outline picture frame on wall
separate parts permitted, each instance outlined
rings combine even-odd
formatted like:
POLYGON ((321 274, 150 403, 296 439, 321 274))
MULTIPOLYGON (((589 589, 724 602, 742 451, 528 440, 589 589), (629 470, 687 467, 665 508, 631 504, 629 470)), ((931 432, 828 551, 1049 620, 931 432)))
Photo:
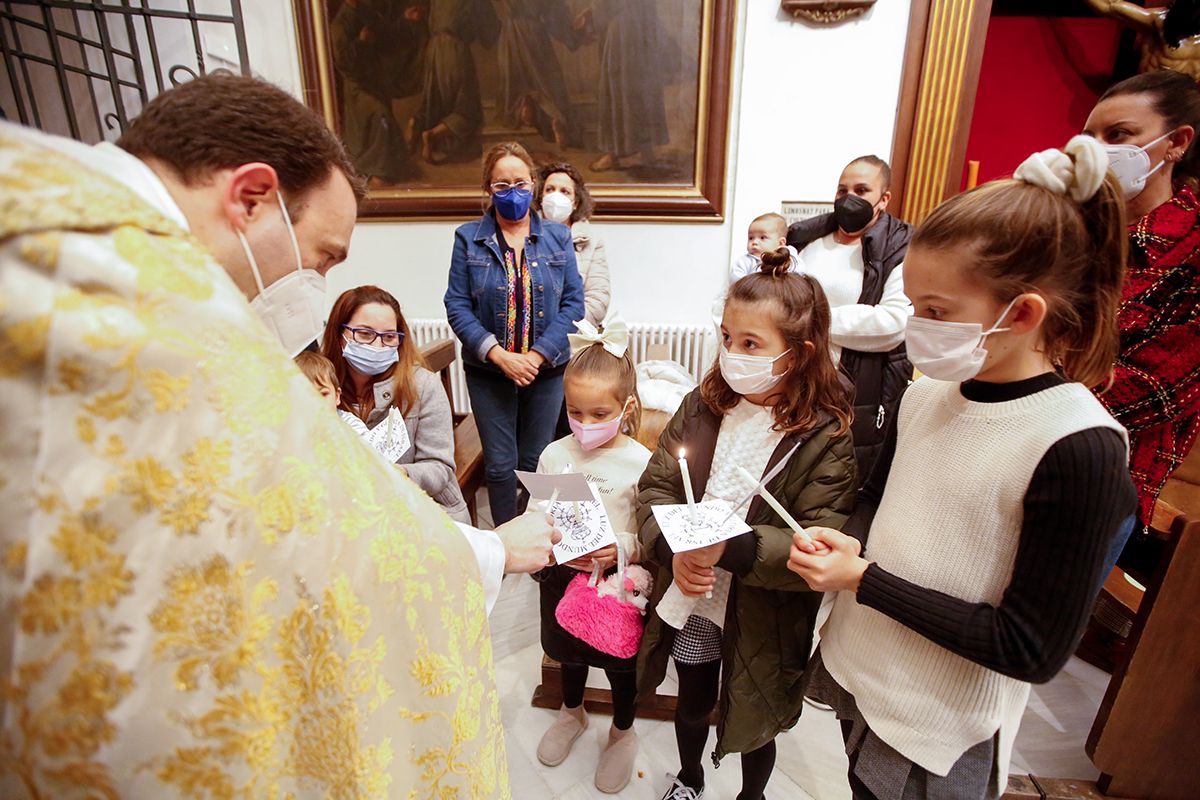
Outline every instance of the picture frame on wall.
POLYGON ((781 202, 780 213, 784 218, 789 227, 799 221, 834 212, 834 203, 822 200, 818 201, 785 200, 781 202))
POLYGON ((468 219, 481 213, 483 153, 497 142, 520 141, 538 164, 568 161, 581 171, 596 204, 593 218, 623 220, 721 221, 724 217, 735 0, 298 0, 294 0, 305 100, 339 134, 369 186, 359 217, 366 220, 468 219))

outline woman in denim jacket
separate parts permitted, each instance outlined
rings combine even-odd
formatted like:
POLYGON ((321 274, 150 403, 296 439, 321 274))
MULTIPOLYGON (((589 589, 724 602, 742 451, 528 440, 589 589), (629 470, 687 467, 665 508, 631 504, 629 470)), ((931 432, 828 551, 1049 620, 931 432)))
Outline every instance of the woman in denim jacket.
POLYGON ((553 438, 562 399, 562 375, 570 355, 567 334, 584 315, 582 283, 577 268, 570 230, 561 224, 541 219, 530 207, 533 195, 532 160, 520 143, 500 143, 485 156, 483 174, 486 212, 480 219, 461 225, 456 231, 445 304, 450 325, 461 342, 468 391, 481 438, 492 518, 497 526, 518 514, 516 469, 535 471, 542 450, 553 438))

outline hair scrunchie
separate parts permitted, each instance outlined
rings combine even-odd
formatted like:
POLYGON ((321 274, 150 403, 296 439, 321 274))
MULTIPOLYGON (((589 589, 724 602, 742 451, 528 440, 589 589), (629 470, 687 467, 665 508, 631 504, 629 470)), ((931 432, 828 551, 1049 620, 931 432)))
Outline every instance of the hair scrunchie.
POLYGON ((1086 202, 1094 196, 1104 181, 1109 165, 1106 151, 1103 145, 1091 136, 1075 135, 1062 150, 1050 149, 1031 154, 1012 175, 1015 179, 1044 188, 1061 195, 1068 195, 1077 203, 1086 202))

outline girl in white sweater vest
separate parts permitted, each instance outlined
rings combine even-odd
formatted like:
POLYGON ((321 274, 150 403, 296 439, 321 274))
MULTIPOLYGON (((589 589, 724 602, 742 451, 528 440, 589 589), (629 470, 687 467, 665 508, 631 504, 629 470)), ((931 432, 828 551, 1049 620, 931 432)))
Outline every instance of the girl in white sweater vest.
POLYGON ((1101 144, 1078 136, 1064 148, 1032 155, 1009 180, 996 181, 949 200, 932 213, 913 237, 905 267, 906 291, 916 309, 905 336, 909 358, 925 376, 909 386, 883 452, 844 531, 810 529, 815 545, 797 537, 788 564, 816 590, 839 592, 810 667, 808 695, 831 705, 842 722, 854 798, 996 798, 1005 787, 1012 746, 1032 682, 1049 681, 1073 653, 1091 608, 1112 542, 1134 511, 1136 498, 1128 472, 1126 434, 1088 390, 1108 379, 1117 349, 1116 312, 1123 280, 1126 242, 1122 198, 1101 144))

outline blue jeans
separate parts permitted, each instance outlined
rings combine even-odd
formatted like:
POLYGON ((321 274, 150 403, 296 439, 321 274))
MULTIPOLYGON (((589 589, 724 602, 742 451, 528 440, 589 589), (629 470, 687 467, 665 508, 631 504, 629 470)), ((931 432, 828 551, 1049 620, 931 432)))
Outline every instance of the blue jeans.
POLYGON ((1099 585, 1095 588, 1098 593, 1111 573, 1135 529, 1138 518, 1136 514, 1125 519, 1119 526, 1115 537, 1110 546, 1110 550, 1106 557, 1099 579, 1099 585))
POLYGON ((483 450, 490 509, 494 523, 498 526, 517 516, 517 479, 513 470, 535 471, 542 451, 554 438, 555 428, 563 401, 563 378, 561 372, 551 375, 541 375, 529 386, 519 387, 503 374, 482 374, 470 369, 466 376, 467 387, 483 450))

